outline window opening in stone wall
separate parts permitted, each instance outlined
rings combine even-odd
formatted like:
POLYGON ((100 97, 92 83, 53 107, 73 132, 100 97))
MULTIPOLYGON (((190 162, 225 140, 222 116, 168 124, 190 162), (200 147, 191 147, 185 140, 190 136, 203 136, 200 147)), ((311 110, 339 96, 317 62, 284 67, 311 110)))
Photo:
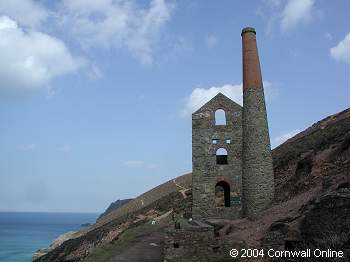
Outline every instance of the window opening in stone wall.
POLYGON ((223 109, 219 109, 215 111, 215 125, 226 125, 226 118, 225 111, 223 109))
POLYGON ((228 158, 227 154, 227 150, 223 148, 219 148, 216 152, 216 163, 219 165, 227 165, 228 163, 227 156, 228 158))
POLYGON ((226 139, 226 143, 229 144, 231 143, 231 139, 226 139))
POLYGON ((212 144, 217 144, 218 143, 218 139, 212 139, 212 144))
POLYGON ((216 207, 230 207, 230 187, 228 183, 224 181, 221 181, 217 183, 215 187, 215 201, 216 207))
POLYGON ((174 248, 179 248, 179 243, 175 243, 173 244, 174 248))
POLYGON ((216 246, 212 248, 213 252, 215 253, 219 252, 220 248, 219 246, 216 246))

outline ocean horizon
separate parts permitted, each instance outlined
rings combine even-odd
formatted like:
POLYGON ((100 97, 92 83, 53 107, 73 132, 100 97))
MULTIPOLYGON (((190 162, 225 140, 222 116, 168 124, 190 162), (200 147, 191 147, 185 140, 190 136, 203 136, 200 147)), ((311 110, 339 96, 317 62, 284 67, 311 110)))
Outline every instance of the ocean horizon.
POLYGON ((100 214, 98 213, 72 213, 32 212, 0 212, 0 261, 5 262, 27 262, 32 261, 32 256, 38 249, 48 247, 52 241, 60 235, 69 231, 76 231, 82 229, 82 224, 89 223, 94 223, 100 214))

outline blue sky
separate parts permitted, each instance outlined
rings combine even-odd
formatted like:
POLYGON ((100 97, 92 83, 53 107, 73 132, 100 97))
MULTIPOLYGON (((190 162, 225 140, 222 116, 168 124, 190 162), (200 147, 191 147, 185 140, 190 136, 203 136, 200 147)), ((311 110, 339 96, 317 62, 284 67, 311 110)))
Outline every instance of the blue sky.
POLYGON ((249 25, 256 28, 267 103, 271 141, 275 146, 322 118, 349 107, 350 95, 350 36, 349 1, 303 0, 219 1, 185 1, 147 0, 143 1, 81 0, 38 1, 30 0, 7 0, 0 3, 0 211, 54 211, 101 212, 115 199, 133 197, 161 183, 191 170, 191 113, 220 91, 237 101, 241 102, 241 29, 249 25))

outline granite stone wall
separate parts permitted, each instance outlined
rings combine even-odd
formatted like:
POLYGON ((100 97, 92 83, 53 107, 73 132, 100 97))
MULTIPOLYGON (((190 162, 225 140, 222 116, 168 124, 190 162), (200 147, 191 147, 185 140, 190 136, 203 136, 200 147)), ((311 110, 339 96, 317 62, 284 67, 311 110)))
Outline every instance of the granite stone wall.
POLYGON ((213 252, 214 247, 210 246, 215 243, 214 238, 214 231, 213 227, 209 226, 188 226, 184 227, 181 223, 181 227, 176 229, 172 228, 167 230, 164 245, 165 254, 164 255, 164 261, 168 262, 187 261, 211 261, 210 258, 213 252))
POLYGON ((234 219, 240 217, 242 206, 241 202, 242 184, 242 107, 220 93, 192 115, 192 161, 193 165, 192 184, 193 203, 192 208, 192 215, 194 219, 203 220, 210 218, 221 218, 234 219), (215 202, 215 186, 219 181, 224 181, 230 186, 230 207, 218 207, 215 202), (227 152, 227 165, 219 165, 216 161, 216 150, 223 147, 227 152), (215 112, 219 109, 225 110, 226 119, 226 125, 215 125, 215 112))
POLYGON ((229 250, 233 247, 219 240, 221 238, 216 237, 214 227, 208 224, 197 221, 190 221, 182 220, 176 222, 179 224, 179 228, 172 227, 167 230, 164 245, 164 262, 190 262, 197 261, 202 262, 223 261, 233 261, 229 254, 229 250))
POLYGON ((251 88, 244 91, 243 126, 243 132, 244 136, 243 143, 243 187, 244 209, 244 213, 246 216, 253 217, 266 208, 272 203, 274 195, 274 181, 272 159, 270 147, 270 143, 263 91, 262 89, 251 88))

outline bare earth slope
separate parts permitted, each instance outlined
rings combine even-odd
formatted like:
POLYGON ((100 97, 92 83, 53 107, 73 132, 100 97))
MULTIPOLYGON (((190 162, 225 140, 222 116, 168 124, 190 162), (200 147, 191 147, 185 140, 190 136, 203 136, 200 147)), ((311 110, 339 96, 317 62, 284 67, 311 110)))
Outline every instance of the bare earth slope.
MULTIPOLYGON (((219 238, 234 247, 237 245, 242 246, 284 249, 302 249, 306 247, 314 247, 331 248, 344 251, 350 262, 350 108, 320 121, 273 150, 274 167, 276 191, 275 202, 273 206, 261 213, 260 217, 254 221, 243 219, 228 221, 212 221, 218 225, 219 238)), ((190 214, 191 196, 191 174, 186 174, 163 184, 143 194, 102 218, 89 228, 74 235, 72 239, 66 241, 58 247, 37 259, 37 261, 77 261, 83 258, 87 261, 161 261, 162 240, 164 236, 164 228, 171 223, 173 215, 178 213, 186 215, 190 214)))

